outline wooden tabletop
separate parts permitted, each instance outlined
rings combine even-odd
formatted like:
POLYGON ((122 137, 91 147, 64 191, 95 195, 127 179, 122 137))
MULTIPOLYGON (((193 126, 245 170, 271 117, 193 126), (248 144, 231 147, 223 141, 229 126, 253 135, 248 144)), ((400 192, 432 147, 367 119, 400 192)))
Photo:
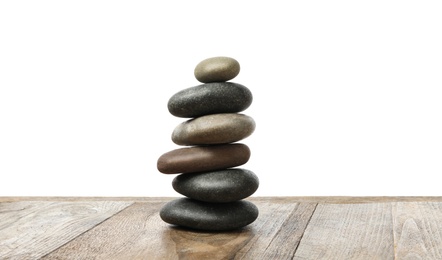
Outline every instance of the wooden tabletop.
POLYGON ((252 197, 247 199, 257 205, 260 211, 258 219, 250 225, 240 230, 228 232, 198 232, 174 227, 163 222, 158 215, 161 206, 174 198, 87 198, 39 197, 0 197, 0 259, 184 259, 368 259, 442 259, 442 197, 252 197))

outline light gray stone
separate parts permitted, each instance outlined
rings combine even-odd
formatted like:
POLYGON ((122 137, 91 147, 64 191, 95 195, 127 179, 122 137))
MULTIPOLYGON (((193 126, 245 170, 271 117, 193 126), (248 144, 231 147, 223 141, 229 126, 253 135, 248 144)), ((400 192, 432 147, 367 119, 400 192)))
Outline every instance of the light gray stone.
POLYGON ((174 130, 172 134, 172 141, 179 145, 196 145, 223 144, 237 142, 251 135, 255 129, 255 121, 250 117, 246 115, 234 113, 225 113, 221 114, 215 114, 203 116, 189 120, 178 125, 174 130))

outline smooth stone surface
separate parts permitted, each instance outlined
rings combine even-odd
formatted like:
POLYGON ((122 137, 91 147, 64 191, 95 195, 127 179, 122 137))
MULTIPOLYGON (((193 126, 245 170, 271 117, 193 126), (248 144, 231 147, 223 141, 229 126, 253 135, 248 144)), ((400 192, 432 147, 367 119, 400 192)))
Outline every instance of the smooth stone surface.
POLYGON ((227 203, 211 203, 198 201, 187 198, 180 198, 166 203, 160 211, 160 217, 167 223, 184 227, 201 230, 220 231, 237 229, 245 226, 251 223, 257 219, 259 212, 257 207, 252 203, 244 200, 227 203))
POLYGON ((179 145, 192 145, 215 144, 223 144, 237 142, 249 136, 254 132, 256 125, 254 119, 246 115, 234 113, 225 113, 221 114, 215 114, 203 116, 183 122, 175 128, 172 134, 172 141, 179 145))
POLYGON ((157 167, 160 172, 167 174, 201 172, 219 170, 242 165, 248 161, 251 155, 249 147, 243 144, 236 143, 234 144, 215 145, 207 146, 199 146, 187 148, 182 148, 170 151, 160 156, 157 162, 157 167))
POLYGON ((168 109, 171 114, 178 117, 185 117, 183 118, 199 117, 204 115, 222 113, 237 113, 246 109, 251 105, 253 98, 251 91, 246 87, 240 84, 229 82, 216 82, 212 83, 208 83, 184 89, 178 92, 171 97, 168 102, 168 109))
POLYGON ((232 58, 220 56, 221 57, 214 57, 206 59, 202 61, 195 67, 194 74, 197 80, 204 83, 217 82, 222 82, 230 80, 234 78, 239 74, 240 70, 240 65, 238 61, 232 58))
POLYGON ((239 168, 233 168, 222 170, 209 172, 189 174, 182 174, 175 177, 172 183, 173 188, 179 193, 190 198, 201 201, 220 203, 231 202, 243 199, 249 197, 258 189, 259 183, 259 179, 252 171, 239 168))

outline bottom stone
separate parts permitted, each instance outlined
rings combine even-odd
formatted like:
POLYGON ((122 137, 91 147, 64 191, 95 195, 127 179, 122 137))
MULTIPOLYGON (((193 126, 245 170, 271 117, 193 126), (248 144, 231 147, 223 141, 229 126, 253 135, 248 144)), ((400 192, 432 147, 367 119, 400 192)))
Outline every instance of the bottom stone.
POLYGON ((167 223, 184 227, 202 230, 220 231, 237 229, 245 226, 256 220, 258 216, 258 208, 252 203, 244 200, 226 203, 211 203, 199 201, 187 198, 181 198, 169 202, 165 205, 163 207, 160 212, 160 217, 167 223))

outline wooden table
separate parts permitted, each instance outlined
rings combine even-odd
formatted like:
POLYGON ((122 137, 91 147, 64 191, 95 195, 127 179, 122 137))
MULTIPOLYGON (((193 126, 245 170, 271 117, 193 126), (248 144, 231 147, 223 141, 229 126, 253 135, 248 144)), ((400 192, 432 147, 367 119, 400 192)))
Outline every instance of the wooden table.
POLYGON ((170 226, 161 220, 158 213, 161 206, 172 198, 31 198, 0 197, 0 259, 169 259, 356 259, 442 259, 442 197, 252 197, 247 199, 256 204, 260 210, 260 215, 254 223, 240 230, 228 232, 196 232, 170 226))

